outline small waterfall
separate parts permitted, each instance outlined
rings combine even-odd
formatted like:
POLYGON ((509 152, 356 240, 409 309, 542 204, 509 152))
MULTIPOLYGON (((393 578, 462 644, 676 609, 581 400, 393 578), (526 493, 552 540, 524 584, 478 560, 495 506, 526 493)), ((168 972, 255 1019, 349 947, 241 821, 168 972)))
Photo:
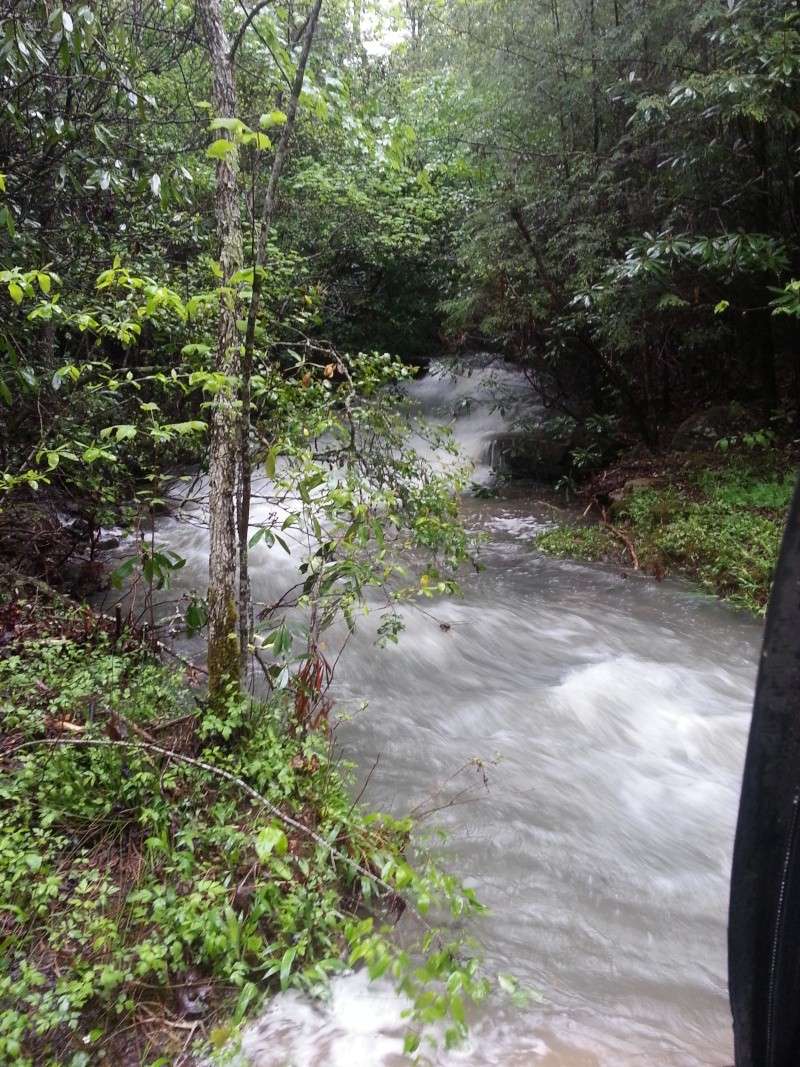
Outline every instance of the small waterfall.
POLYGON ((407 391, 427 421, 433 424, 450 427, 462 454, 474 464, 474 483, 486 484, 502 462, 496 440, 514 427, 519 420, 533 421, 541 416, 541 405, 526 379, 513 366, 500 358, 483 354, 474 354, 458 362, 440 360, 432 362, 427 375, 410 386, 407 391))

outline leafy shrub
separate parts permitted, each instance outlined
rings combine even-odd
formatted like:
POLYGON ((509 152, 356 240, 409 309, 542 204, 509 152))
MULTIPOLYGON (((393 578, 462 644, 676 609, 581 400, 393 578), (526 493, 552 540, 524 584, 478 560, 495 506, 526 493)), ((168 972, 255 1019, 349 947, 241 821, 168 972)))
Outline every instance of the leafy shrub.
POLYGON ((481 910, 474 894, 423 856, 414 868, 403 858, 412 824, 354 808, 343 773, 322 735, 296 737, 285 729, 287 709, 280 694, 266 704, 239 701, 225 720, 237 728, 224 744, 183 679, 133 645, 119 646, 97 629, 59 635, 57 629, 13 647, 0 661, 0 708, 5 736, 0 783, 0 914, 5 948, 0 961, 0 1061, 24 1065, 89 1065, 137 1048, 140 1063, 172 1062, 174 1034, 185 1043, 186 1033, 159 1022, 168 1017, 220 1022, 213 1039, 221 1045, 267 990, 293 986, 316 993, 334 972, 363 963, 374 978, 387 972, 412 999, 408 1048, 415 1048, 425 1025, 448 1018, 447 1041, 455 1041, 465 1033, 464 1000, 484 997, 490 987, 464 943, 444 937, 425 913, 463 915, 481 910), (418 917, 424 963, 389 937, 392 923, 406 906, 418 917))
MULTIPOLYGON (((775 455, 771 466, 744 464, 736 460, 724 469, 703 471, 685 485, 640 489, 626 498, 615 514, 614 521, 634 543, 642 567, 659 575, 670 573, 684 574, 735 605, 761 614, 765 608, 780 544, 785 513, 793 490, 793 479, 775 467, 775 455)), ((536 547, 554 556, 575 556, 586 560, 619 559, 624 551, 623 543, 606 528, 561 526, 538 537, 536 547)))

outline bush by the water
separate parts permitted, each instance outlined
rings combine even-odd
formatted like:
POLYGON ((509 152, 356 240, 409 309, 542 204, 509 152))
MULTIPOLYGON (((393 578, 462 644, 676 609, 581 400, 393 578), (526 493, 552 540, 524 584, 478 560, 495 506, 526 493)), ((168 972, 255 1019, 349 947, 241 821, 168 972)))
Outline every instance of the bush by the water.
POLYGON ((755 462, 739 458, 718 469, 708 469, 663 485, 636 489, 617 506, 610 524, 562 525, 539 536, 536 546, 548 554, 586 559, 632 562, 626 539, 633 547, 640 567, 660 577, 666 574, 684 575, 737 606, 761 614, 767 603, 787 509, 793 488, 793 476, 774 455, 755 462))
POLYGON ((365 963, 373 977, 387 972, 414 1003, 407 1046, 413 1049, 425 1024, 449 1018, 448 1041, 464 1034, 464 999, 483 997, 489 986, 468 952, 438 936, 423 914, 436 907, 458 915, 480 909, 474 893, 424 859, 413 867, 404 858, 411 822, 361 812, 325 735, 294 732, 285 695, 266 702, 233 700, 223 720, 209 712, 179 671, 165 668, 132 636, 116 638, 110 626, 87 612, 8 600, 0 620, 5 647, 0 663, 0 705, 4 732, 0 754, 0 920, 4 947, 0 964, 0 1062, 81 1067, 126 1056, 151 1067, 171 1065, 193 1035, 222 1046, 265 992, 290 986, 318 993, 332 974, 365 963), (406 907, 415 914, 428 951, 423 967, 386 933, 406 907))

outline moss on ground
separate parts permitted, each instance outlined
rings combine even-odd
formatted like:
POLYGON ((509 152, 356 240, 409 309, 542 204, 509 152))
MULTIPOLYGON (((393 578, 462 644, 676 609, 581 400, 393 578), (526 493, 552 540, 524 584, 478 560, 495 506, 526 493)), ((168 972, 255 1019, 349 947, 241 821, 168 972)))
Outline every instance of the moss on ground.
POLYGON ((662 472, 657 485, 635 490, 614 507, 607 524, 562 525, 537 537, 536 547, 550 555, 597 561, 621 562, 632 566, 634 553, 641 569, 656 576, 683 575, 736 606, 762 615, 768 599, 787 510, 794 484, 794 473, 784 454, 773 452, 760 456, 733 456, 712 468, 689 471, 679 468, 662 472))

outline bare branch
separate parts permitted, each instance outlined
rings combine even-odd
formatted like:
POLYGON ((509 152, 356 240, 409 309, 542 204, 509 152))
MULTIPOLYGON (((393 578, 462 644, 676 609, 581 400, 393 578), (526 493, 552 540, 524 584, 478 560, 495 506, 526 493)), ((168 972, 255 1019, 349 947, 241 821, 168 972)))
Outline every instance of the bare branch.
POLYGON ((237 50, 247 30, 257 15, 264 9, 272 3, 272 0, 261 0, 249 13, 236 35, 230 48, 229 55, 229 61, 233 61, 237 50))

